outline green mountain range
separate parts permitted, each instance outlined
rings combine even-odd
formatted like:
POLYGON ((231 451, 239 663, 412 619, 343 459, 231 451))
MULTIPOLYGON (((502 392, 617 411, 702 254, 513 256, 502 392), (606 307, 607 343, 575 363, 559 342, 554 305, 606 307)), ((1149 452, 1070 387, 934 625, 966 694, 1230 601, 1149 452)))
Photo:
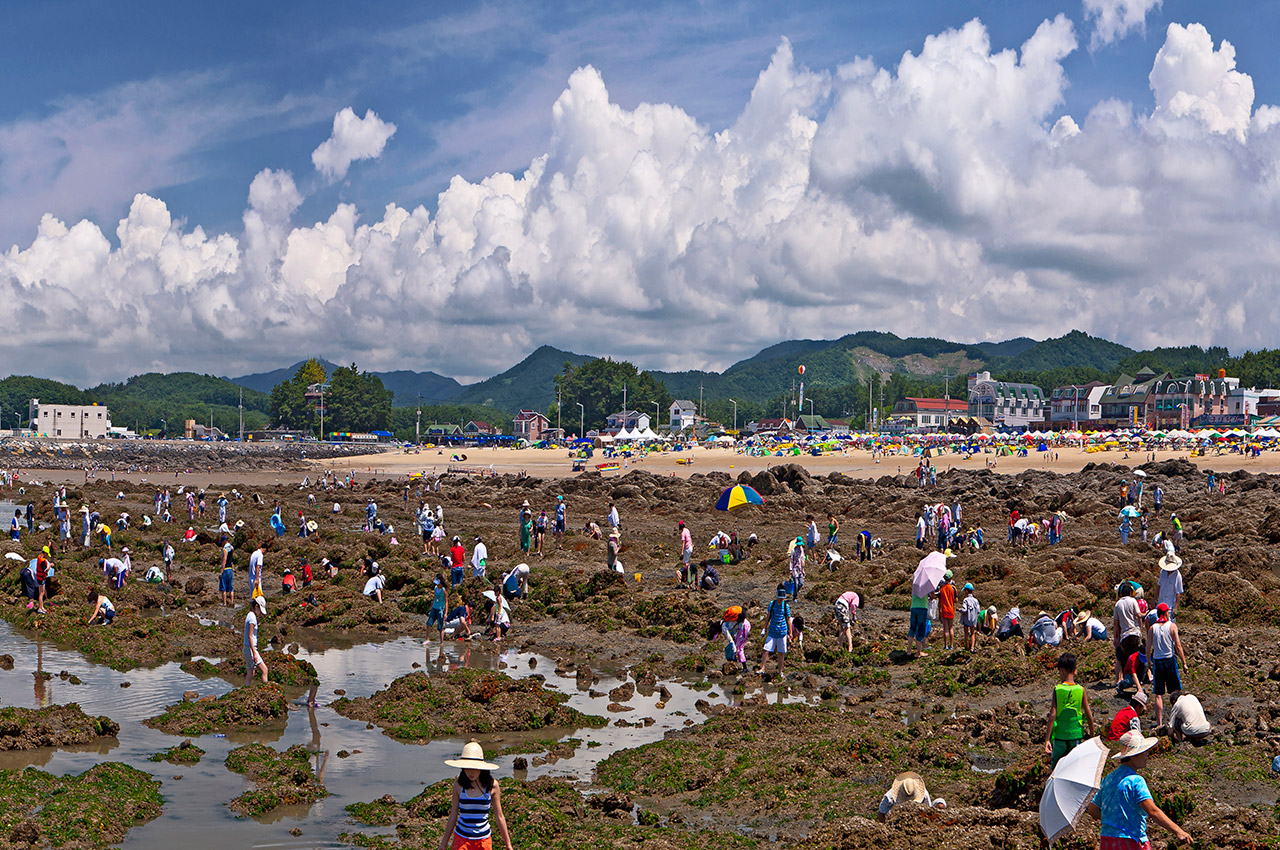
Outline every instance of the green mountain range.
MULTIPOLYGON (((1182 375, 1226 370, 1251 386, 1280 385, 1280 352, 1267 350, 1231 357, 1226 348, 1175 347, 1140 351, 1077 331, 1043 341, 1021 338, 995 343, 960 343, 934 338, 902 338, 886 332, 862 331, 831 340, 791 340, 772 345, 720 372, 694 370, 651 373, 666 384, 671 397, 706 401, 707 412, 729 421, 729 399, 736 399, 744 416, 775 415, 800 379, 798 368, 804 364, 806 393, 828 417, 866 411, 869 380, 877 387, 870 400, 878 403, 883 385, 886 408, 905 394, 941 394, 945 385, 954 397, 964 397, 967 373, 986 369, 999 379, 1036 383, 1047 390, 1060 384, 1109 379, 1120 373, 1135 374, 1145 368, 1182 375)), ((267 425, 270 387, 294 375, 297 365, 233 379, 190 373, 146 374, 84 390, 48 379, 16 376, 0 380, 0 429, 26 417, 29 398, 61 403, 99 402, 108 405, 116 425, 158 428, 161 417, 167 420, 169 433, 179 432, 183 418, 193 418, 232 431, 239 425, 241 389, 246 428, 267 425)), ((569 363, 578 366, 594 358, 543 345, 507 371, 468 386, 434 372, 393 371, 376 373, 394 394, 397 407, 416 406, 420 394, 425 407, 435 405, 430 417, 481 417, 509 431, 509 417, 524 407, 546 411, 555 403, 554 377, 569 363)))

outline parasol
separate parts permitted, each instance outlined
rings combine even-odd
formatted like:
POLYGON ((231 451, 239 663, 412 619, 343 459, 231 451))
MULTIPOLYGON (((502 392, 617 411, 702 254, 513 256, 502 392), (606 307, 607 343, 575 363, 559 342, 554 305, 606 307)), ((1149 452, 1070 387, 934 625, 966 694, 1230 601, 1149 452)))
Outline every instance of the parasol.
POLYGON ((723 491, 715 505, 716 510, 725 511, 732 511, 747 505, 763 505, 765 500, 755 489, 747 485, 737 484, 723 491))
POLYGON ((1040 802, 1040 825, 1050 844, 1070 833, 1099 788, 1109 752, 1099 737, 1094 737, 1075 747, 1058 762, 1046 783, 1040 802))
POLYGON ((934 592, 941 583, 947 568, 946 563, 946 556, 940 552, 932 552, 921 560, 913 575, 912 584, 912 594, 917 597, 925 597, 934 592))

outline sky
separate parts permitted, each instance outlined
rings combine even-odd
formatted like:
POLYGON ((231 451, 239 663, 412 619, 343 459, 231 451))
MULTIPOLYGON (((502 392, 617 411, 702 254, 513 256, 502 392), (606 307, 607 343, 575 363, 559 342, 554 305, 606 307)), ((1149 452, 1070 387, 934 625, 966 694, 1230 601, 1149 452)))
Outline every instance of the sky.
POLYGON ((1110 0, 1047 2, 607 3, 100 3, 76 1, 0 5, 6 48, 0 59, 0 297, 9 330, 0 336, 0 373, 33 374, 88 385, 153 370, 231 375, 276 368, 315 354, 369 369, 433 370, 468 382, 504 370, 541 344, 630 360, 647 369, 722 368, 782 339, 834 337, 864 329, 968 341, 1057 336, 1076 328, 1132 346, 1224 344, 1234 351, 1280 345, 1280 50, 1280 4, 1110 0))

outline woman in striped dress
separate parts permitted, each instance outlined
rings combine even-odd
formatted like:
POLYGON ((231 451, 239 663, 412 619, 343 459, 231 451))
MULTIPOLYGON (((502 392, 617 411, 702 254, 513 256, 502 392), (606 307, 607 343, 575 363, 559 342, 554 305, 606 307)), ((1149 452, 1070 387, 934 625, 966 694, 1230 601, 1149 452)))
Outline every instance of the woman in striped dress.
POLYGON ((452 789, 452 804, 447 824, 439 846, 440 850, 493 850, 489 815, 492 810, 506 850, 512 850, 512 845, 501 805, 499 784, 490 771, 497 769, 497 765, 485 761, 482 746, 474 739, 465 745, 459 759, 445 760, 448 766, 460 768, 459 776, 452 789))

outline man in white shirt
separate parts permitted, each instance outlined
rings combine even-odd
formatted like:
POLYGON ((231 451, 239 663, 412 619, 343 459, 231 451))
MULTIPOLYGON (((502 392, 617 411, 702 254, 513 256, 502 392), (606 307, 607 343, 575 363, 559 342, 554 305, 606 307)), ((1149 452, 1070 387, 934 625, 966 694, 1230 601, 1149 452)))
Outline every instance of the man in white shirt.
POLYGON ((608 521, 611 529, 618 530, 620 527, 620 519, 618 511, 615 505, 611 502, 609 506, 608 521))
POLYGON ((1181 696, 1171 695, 1173 703, 1169 718, 1169 732, 1174 741, 1188 740, 1197 745, 1204 744, 1212 732, 1212 727, 1198 698, 1190 694, 1183 693, 1181 696))
POLYGON ((363 589, 363 595, 375 599, 379 604, 383 602, 382 595, 383 589, 385 586, 385 578, 380 572, 379 567, 375 564, 371 569, 372 574, 366 583, 363 589))
POLYGON ((268 669, 257 647, 259 630, 258 617, 259 613, 265 616, 266 610, 266 604, 265 597, 259 596, 254 598, 244 622, 243 653, 246 669, 245 687, 249 686, 252 682, 255 669, 259 671, 264 685, 268 680, 268 669))
POLYGON ((251 595, 255 588, 261 589, 262 575, 264 564, 264 546, 260 544, 253 552, 249 559, 249 569, 250 591, 251 595))
POLYGON ((487 548, 480 536, 475 536, 474 541, 473 556, 472 554, 471 563, 473 570, 473 577, 483 578, 485 576, 487 564, 487 548))
POLYGON ((1166 555, 1159 560, 1159 566, 1161 571, 1157 581, 1158 595, 1157 602, 1168 606, 1170 613, 1170 618, 1173 619, 1179 597, 1184 591, 1183 577, 1181 573, 1182 560, 1176 555, 1166 555))

